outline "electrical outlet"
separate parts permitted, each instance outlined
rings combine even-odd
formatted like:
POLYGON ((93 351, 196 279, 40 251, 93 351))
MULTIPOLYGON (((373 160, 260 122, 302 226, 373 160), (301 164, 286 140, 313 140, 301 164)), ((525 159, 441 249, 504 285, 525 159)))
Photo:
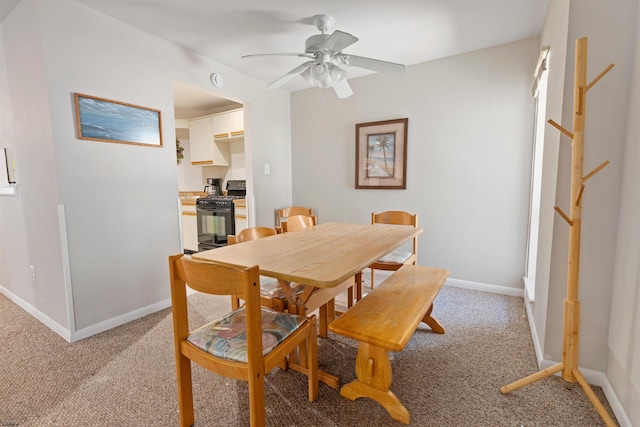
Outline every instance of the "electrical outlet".
POLYGON ((268 163, 264 165, 264 171, 265 175, 270 175, 270 163, 269 165, 268 163))
POLYGON ((35 267, 32 265, 31 264, 30 269, 32 281, 36 281, 35 271, 35 267))

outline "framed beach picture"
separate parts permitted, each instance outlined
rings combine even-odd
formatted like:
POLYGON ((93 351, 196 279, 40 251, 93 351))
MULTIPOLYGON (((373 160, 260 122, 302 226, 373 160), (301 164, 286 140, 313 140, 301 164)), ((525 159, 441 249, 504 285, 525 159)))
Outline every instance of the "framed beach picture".
POLYGON ((408 124, 408 118, 399 119, 366 123, 356 124, 356 189, 406 189, 407 136, 408 124))
POLYGON ((118 143, 162 147, 161 120, 161 111, 154 109, 96 97, 74 93, 77 137, 81 139, 118 143))

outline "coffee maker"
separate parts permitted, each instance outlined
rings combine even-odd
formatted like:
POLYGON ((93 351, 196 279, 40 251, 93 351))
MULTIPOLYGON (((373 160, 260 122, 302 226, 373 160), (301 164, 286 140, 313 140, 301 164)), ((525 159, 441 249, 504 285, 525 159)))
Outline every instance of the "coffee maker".
POLYGON ((204 192, 206 192, 208 196, 209 195, 220 195, 221 193, 221 179, 219 178, 206 178, 206 185, 204 188, 204 192))

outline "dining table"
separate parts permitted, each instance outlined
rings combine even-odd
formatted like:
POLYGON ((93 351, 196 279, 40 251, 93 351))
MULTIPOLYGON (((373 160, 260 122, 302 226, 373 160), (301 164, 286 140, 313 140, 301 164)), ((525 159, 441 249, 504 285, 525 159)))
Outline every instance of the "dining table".
MULTIPOLYGON (((422 228, 403 225, 328 222, 312 227, 253 240, 234 245, 230 245, 196 253, 191 256, 198 260, 244 267, 259 266, 261 275, 277 279, 288 300, 288 311, 297 314, 304 314, 333 300, 338 290, 344 289, 345 282, 353 284, 356 275, 373 263, 423 232, 422 228), (294 293, 291 288, 296 285, 304 285, 303 293, 294 293)), ((318 379, 335 388, 339 388, 339 378, 321 371, 318 379)), ((292 365, 292 368, 304 371, 304 366, 292 365)))

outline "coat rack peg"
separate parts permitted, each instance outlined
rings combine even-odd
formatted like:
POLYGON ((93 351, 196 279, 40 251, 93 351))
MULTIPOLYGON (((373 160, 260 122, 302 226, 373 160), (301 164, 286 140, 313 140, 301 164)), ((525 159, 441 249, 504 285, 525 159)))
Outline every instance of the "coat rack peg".
POLYGON ((579 191, 578 189, 578 194, 576 198, 575 205, 576 206, 580 206, 581 202, 581 200, 585 187, 585 183, 581 184, 579 191))
POLYGON ((610 163, 608 160, 606 160, 583 178, 583 182, 585 182, 601 170, 605 167, 610 163))
POLYGON ((569 217, 569 216, 564 213, 558 206, 554 206, 554 208, 559 215, 571 226, 573 226, 574 223, 573 222, 569 217))
POLYGON ((561 132, 563 133, 571 139, 573 140, 574 136, 573 134, 551 119, 549 119, 548 122, 550 124, 556 128, 561 132))
POLYGON ((586 86, 586 91, 587 91, 596 83, 607 73, 614 67, 614 64, 609 64, 593 81, 586 86))

